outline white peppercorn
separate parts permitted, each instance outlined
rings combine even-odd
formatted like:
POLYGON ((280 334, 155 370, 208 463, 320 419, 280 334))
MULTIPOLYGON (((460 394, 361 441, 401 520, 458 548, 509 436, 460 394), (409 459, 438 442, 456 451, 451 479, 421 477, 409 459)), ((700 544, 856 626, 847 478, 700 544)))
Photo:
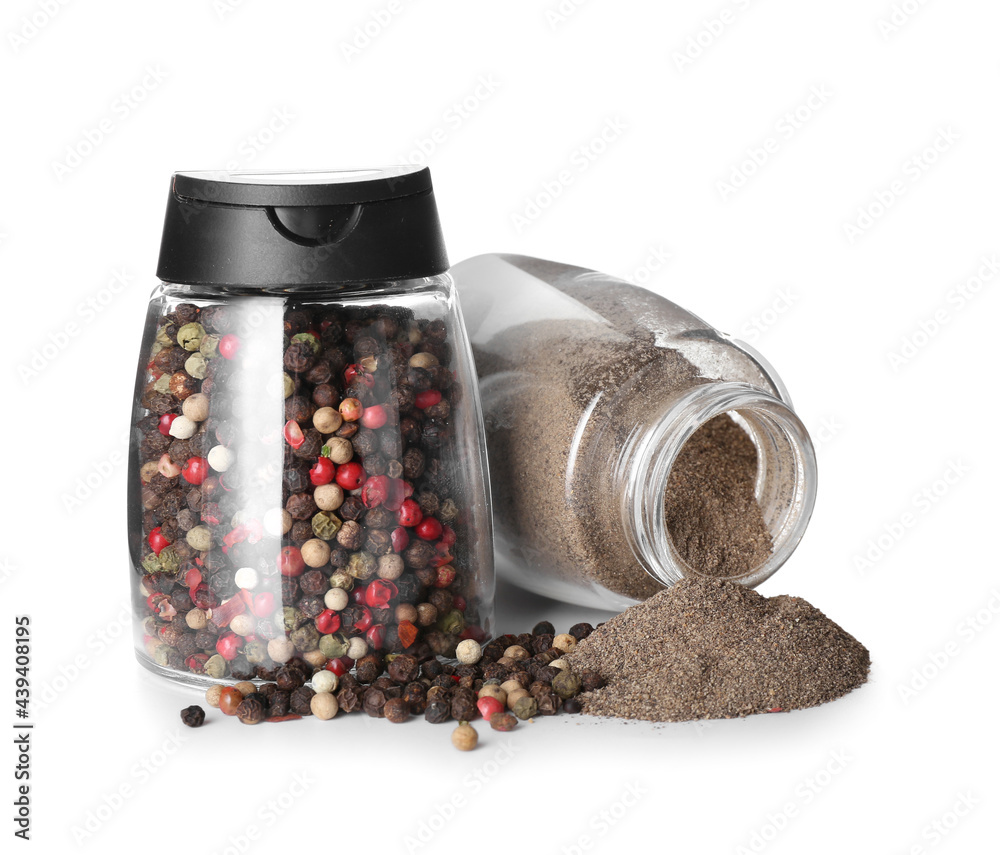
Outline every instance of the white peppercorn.
POLYGON ((313 416, 313 427, 321 433, 326 434, 331 434, 338 430, 343 424, 343 419, 338 410, 331 407, 324 407, 317 410, 313 416))
POLYGON ((205 611, 198 608, 193 608, 185 615, 185 621, 188 627, 196 631, 203 629, 207 625, 208 619, 205 611))
POLYGON ((324 597, 324 603, 325 607, 334 611, 340 611, 347 607, 350 600, 348 592, 342 588, 331 588, 326 593, 324 597))
POLYGON ((346 656, 356 661, 364 657, 368 651, 368 647, 365 641, 359 637, 355 637, 350 640, 346 656))
POLYGON ((251 590, 255 588, 259 583, 259 573, 255 568, 249 567, 242 567, 237 570, 234 576, 234 581, 237 586, 244 589, 251 590))
POLYGON ((171 422, 169 429, 169 434, 174 437, 180 439, 188 439, 193 436, 197 429, 197 423, 182 414, 171 422))
POLYGON ((552 646, 557 648, 567 653, 572 652, 576 645, 577 639, 573 636, 567 633, 557 634, 553 639, 552 646))
POLYGON ((342 489, 339 485, 331 483, 317 487, 313 494, 313 499, 319 509, 326 511, 334 511, 340 508, 344 501, 344 493, 342 489))
POLYGON ((482 657, 482 649, 479 643, 472 639, 465 639, 458 644, 455 655, 459 662, 463 664, 474 664, 480 661, 482 657))
POLYGON ((332 672, 326 670, 322 670, 313 675, 312 680, 312 688, 318 693, 329 693, 337 690, 339 682, 337 675, 332 672))
POLYGON ((245 613, 234 616, 230 622, 229 627, 234 633, 240 636, 245 637, 253 634, 255 630, 255 621, 253 617, 245 613))
POLYGON ((268 654, 273 661, 279 664, 282 664, 289 661, 295 653, 295 647, 289 638, 282 637, 268 640, 267 649, 268 654))
POLYGON ((339 706, 335 696, 329 692, 318 692, 310 699, 310 710, 315 717, 321 720, 328 720, 333 718, 339 710, 339 706))
POLYGON ((210 707, 218 708, 223 685, 215 684, 208 688, 205 695, 206 701, 210 707))
POLYGON ((273 508, 264 513, 262 523, 263 527, 266 533, 275 537, 280 536, 286 533, 291 529, 293 522, 292 518, 288 511, 283 508, 273 508))
POLYGON ((301 555, 304 562, 307 566, 314 567, 321 567, 327 564, 329 560, 331 552, 329 545, 323 540, 318 538, 313 538, 304 542, 300 548, 301 555))
POLYGON ((222 445, 216 445, 208 452, 207 459, 210 467, 214 470, 220 472, 224 472, 228 470, 235 461, 235 453, 230 449, 222 445))
POLYGON ((201 422, 208 418, 209 412, 209 399, 206 394, 199 392, 191 395, 185 399, 182 405, 182 410, 183 416, 194 422, 201 422))

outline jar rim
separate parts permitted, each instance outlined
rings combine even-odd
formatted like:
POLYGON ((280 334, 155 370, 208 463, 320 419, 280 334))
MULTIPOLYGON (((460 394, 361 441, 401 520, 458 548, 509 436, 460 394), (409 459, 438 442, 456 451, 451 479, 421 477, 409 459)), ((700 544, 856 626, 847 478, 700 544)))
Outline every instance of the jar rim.
POLYGON ((687 576, 731 581, 753 588, 776 572, 797 548, 811 517, 817 492, 817 471, 815 451, 804 424, 785 401, 749 384, 725 381, 702 384, 675 399, 651 421, 649 430, 639 433, 622 458, 626 463, 622 510, 624 526, 635 557, 650 576, 668 587, 687 576), (758 452, 757 494, 774 545, 768 560, 744 573, 726 577, 705 574, 690 566, 679 553, 667 529, 665 510, 668 478, 683 446, 702 425, 719 415, 730 413, 751 438, 758 452), (779 450, 770 456, 763 451, 764 442, 779 450))

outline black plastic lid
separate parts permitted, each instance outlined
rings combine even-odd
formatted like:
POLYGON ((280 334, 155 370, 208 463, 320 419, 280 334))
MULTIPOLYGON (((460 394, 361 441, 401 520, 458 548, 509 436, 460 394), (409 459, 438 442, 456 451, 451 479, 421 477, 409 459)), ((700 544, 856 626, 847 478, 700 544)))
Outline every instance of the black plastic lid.
POLYGON ((161 280, 174 283, 248 286, 345 285, 349 283, 422 278, 444 272, 449 268, 428 169, 410 166, 323 172, 231 172, 193 171, 174 173, 166 212, 157 273, 161 280))

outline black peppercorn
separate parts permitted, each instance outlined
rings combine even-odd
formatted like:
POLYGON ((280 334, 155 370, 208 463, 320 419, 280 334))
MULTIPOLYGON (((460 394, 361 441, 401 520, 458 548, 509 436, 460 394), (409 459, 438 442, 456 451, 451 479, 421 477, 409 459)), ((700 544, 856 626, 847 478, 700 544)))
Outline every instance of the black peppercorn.
POLYGON ((442 666, 439 660, 435 659, 430 659, 423 663, 421 667, 421 675, 432 680, 436 677, 440 676, 443 672, 442 666))
POLYGON ((392 698, 387 700, 383 708, 383 714, 386 719, 394 723, 400 723, 404 722, 409 718, 411 713, 407 702, 403 697, 392 698))
POLYGON ((563 702, 563 711, 570 714, 576 714, 582 712, 582 705, 577 698, 570 698, 563 702))
POLYGON ((606 685, 606 682, 600 674, 591 670, 583 670, 578 675, 581 681, 582 691, 587 692, 602 688, 606 685))
POLYGON ((541 635, 545 634, 554 635, 555 631, 553 624, 548 621, 541 621, 536 624, 532 630, 532 635, 541 635))
POLYGON ((271 716, 278 717, 283 716, 288 714, 290 710, 290 691, 279 690, 270 695, 269 702, 269 711, 271 716))
POLYGON ((452 717, 460 721, 470 721, 478 715, 477 700, 476 694, 473 690, 465 688, 456 688, 453 693, 450 710, 452 717))
POLYGON ((450 719, 451 715, 449 701, 434 699, 436 700, 428 700, 424 713, 425 720, 433 724, 442 723, 450 719))
POLYGON ((372 683, 381 675, 384 667, 382 658, 378 655, 373 653, 365 656, 357 662, 355 673, 357 680, 362 683, 372 683))
POLYGON ((387 702, 387 698, 383 690, 377 688, 371 687, 365 693, 363 701, 363 709, 365 713, 372 717, 383 717, 384 713, 384 709, 387 702))
POLYGON ((304 716, 312 714, 310 703, 315 694, 314 690, 307 686, 301 686, 291 693, 289 705, 291 712, 304 716))
POLYGON ((388 666, 387 672, 389 677, 397 683, 402 684, 410 683, 416 679, 420 670, 420 665, 417 660, 410 656, 405 654, 401 654, 394 657, 388 666))
POLYGON ((278 670, 275 678, 277 686, 281 691, 291 692, 301 687, 306 682, 299 670, 295 668, 284 666, 278 670))
POLYGON ((236 715, 243 724, 253 725, 262 722, 268 715, 268 705, 266 699, 262 697, 259 693, 254 693, 247 696, 241 701, 236 710, 236 715))
POLYGON ((190 727, 199 727, 204 723, 205 715, 203 708, 197 705, 191 705, 181 711, 181 718, 184 724, 190 727))
POLYGON ((531 651, 536 655, 550 649, 552 646, 554 635, 549 633, 545 633, 534 636, 531 643, 531 651))
POLYGON ((363 696, 362 690, 357 687, 347 686, 343 686, 337 693, 337 698, 340 712, 345 713, 350 713, 361 709, 363 696))
POLYGON ((569 634, 578 640, 581 640, 587 637, 594 631, 594 627, 588 623, 584 622, 573 625, 569 630, 569 634))

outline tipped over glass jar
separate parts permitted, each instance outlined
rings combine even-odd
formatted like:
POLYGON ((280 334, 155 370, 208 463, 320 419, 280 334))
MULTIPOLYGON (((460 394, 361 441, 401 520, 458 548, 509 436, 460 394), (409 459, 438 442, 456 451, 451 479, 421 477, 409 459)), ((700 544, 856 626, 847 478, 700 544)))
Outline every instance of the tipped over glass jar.
POLYGON ((772 575, 795 550, 809 521, 816 495, 816 459, 810 439, 775 371, 757 353, 664 298, 642 288, 593 271, 522 256, 485 255, 461 263, 454 268, 478 372, 490 460, 498 569, 518 585, 546 596, 591 607, 620 610, 689 575, 726 579, 753 586, 772 575))
POLYGON ((150 299, 136 382, 129 469, 128 532, 137 657, 148 669, 174 680, 198 685, 223 680, 274 680, 277 668, 293 659, 341 674, 368 652, 451 655, 462 638, 484 639, 492 633, 493 577, 490 511, 481 416, 471 356, 442 240, 428 169, 400 168, 332 173, 176 173, 171 184, 158 272, 161 282, 150 299))

